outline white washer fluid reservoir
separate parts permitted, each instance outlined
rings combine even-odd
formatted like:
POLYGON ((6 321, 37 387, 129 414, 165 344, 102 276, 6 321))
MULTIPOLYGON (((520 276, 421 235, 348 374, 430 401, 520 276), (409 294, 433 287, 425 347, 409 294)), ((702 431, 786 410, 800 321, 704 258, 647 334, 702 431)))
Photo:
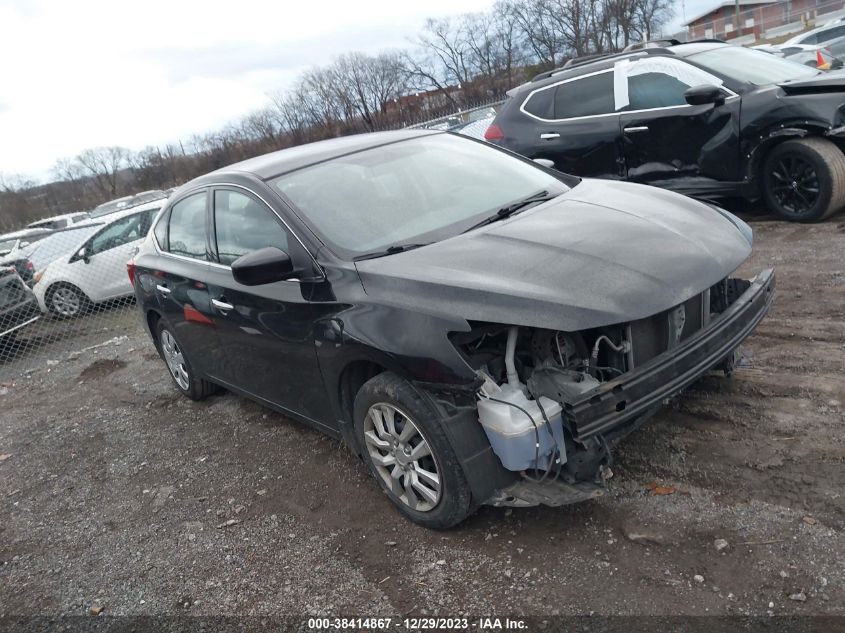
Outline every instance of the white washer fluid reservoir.
POLYGON ((550 398, 541 397, 538 401, 528 398, 523 383, 497 385, 489 376, 483 374, 485 382, 480 391, 478 402, 479 419, 496 454, 506 469, 514 471, 549 468, 556 447, 560 446, 560 462, 566 461, 561 410, 561 406, 550 398))

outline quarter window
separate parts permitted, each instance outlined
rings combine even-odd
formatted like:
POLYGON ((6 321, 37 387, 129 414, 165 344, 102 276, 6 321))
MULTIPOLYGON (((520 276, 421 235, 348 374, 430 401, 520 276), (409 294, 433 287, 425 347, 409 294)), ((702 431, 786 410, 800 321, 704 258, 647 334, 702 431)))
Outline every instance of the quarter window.
POLYGON ((175 204, 171 209, 168 229, 168 250, 173 254, 201 260, 208 260, 206 244, 206 193, 202 192, 190 196, 175 204))
POLYGON ((523 108, 528 112, 543 119, 550 119, 554 118, 554 88, 547 88, 549 89, 540 90, 532 94, 524 104, 523 108))
POLYGON ((269 208, 244 193, 228 190, 216 190, 214 195, 215 232, 219 262, 228 266, 239 257, 252 251, 271 246, 278 248, 288 253, 288 234, 269 208))

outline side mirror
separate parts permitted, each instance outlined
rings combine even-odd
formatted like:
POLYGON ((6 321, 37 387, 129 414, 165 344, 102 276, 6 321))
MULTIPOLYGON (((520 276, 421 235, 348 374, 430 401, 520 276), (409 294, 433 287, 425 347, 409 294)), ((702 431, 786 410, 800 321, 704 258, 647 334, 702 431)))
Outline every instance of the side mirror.
POLYGON ((241 256, 231 264, 232 273, 235 281, 247 286, 253 286, 271 283, 291 278, 294 273, 293 264, 289 255, 276 247, 265 247, 241 256))
POLYGON ((540 158, 536 158, 532 161, 542 166, 547 168, 554 169, 555 165, 554 161, 547 159, 540 158))
POLYGON ((82 260, 87 264, 90 262, 90 254, 88 250, 87 246, 84 246, 77 252, 76 257, 82 260))
POLYGON ((685 101, 690 105, 698 105, 713 104, 717 106, 725 103, 725 94, 719 86, 707 84, 700 85, 691 87, 684 92, 685 101))

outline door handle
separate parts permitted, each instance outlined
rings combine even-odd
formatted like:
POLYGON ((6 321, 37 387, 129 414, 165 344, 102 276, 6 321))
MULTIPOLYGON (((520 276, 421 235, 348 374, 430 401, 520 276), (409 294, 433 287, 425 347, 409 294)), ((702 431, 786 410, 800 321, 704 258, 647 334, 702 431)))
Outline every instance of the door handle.
POLYGON ((165 286, 158 284, 157 283, 156 288, 156 289, 163 294, 167 295, 171 293, 171 290, 165 286))
POLYGON ((548 140, 560 138, 560 134, 552 132, 553 133, 541 133, 540 135, 540 139, 543 140, 548 140))
POLYGON ((212 305, 222 311, 230 311, 234 309, 233 305, 217 299, 212 299, 212 305))
POLYGON ((627 134, 645 132, 649 131, 649 126, 634 126, 632 127, 628 127, 624 128, 624 132, 627 134))

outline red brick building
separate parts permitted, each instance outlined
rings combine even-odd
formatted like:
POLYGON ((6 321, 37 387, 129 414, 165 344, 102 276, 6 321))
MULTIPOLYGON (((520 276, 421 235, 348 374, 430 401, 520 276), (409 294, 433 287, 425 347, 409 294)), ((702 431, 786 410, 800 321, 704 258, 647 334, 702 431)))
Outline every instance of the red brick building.
POLYGON ((845 0, 739 0, 739 29, 736 28, 736 0, 725 0, 706 12, 689 20, 684 24, 688 27, 689 39, 712 38, 727 40, 742 36, 753 36, 757 40, 767 31, 790 24, 801 22, 807 23, 815 20, 816 15, 825 14, 842 9, 845 4, 845 0))

